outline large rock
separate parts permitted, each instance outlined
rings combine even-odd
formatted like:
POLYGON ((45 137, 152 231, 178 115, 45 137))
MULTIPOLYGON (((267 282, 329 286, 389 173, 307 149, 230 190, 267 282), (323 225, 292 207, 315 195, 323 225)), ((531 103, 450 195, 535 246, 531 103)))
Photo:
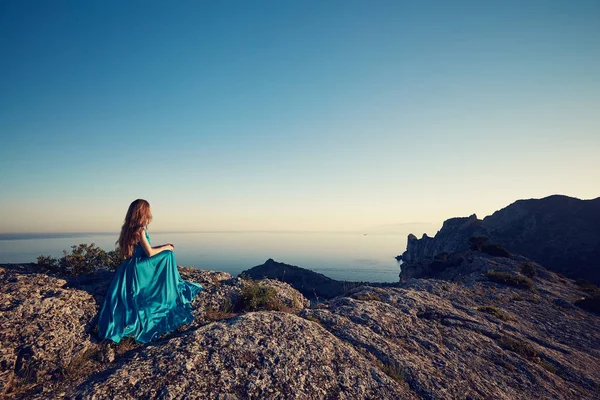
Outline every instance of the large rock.
POLYGON ((68 367, 77 356, 95 345, 90 340, 91 324, 97 312, 97 306, 92 295, 85 291, 68 287, 66 280, 35 273, 32 266, 18 267, 0 267, 0 394, 6 391, 16 391, 20 387, 34 384, 40 386, 49 384, 68 367))
POLYGON ((468 239, 473 236, 483 236, 488 238, 489 242, 499 244, 509 251, 532 259, 549 269, 573 278, 582 278, 600 284, 600 208, 600 198, 592 200, 584 200, 556 195, 541 199, 519 200, 480 221, 474 214, 467 218, 453 218, 445 221, 440 231, 432 238, 425 236, 419 240, 413 235, 409 235, 406 252, 402 255, 403 262, 401 276, 405 278, 425 276, 428 268, 423 268, 423 263, 433 260, 435 256, 444 253, 462 252, 468 249, 468 239))
POLYGON ((73 394, 77 397, 103 399, 118 397, 122 399, 151 398, 179 398, 183 396, 201 399, 317 399, 327 398, 368 399, 394 399, 411 397, 409 390, 393 380, 349 345, 333 336, 319 325, 293 315, 277 312, 255 312, 224 322, 211 323, 189 333, 159 344, 146 346, 129 359, 119 362, 116 367, 83 383, 73 394))
POLYGON ((600 391, 600 317, 574 307, 573 303, 584 295, 575 285, 537 266, 539 274, 532 280, 538 293, 491 283, 485 275, 490 268, 520 276, 518 270, 524 259, 495 259, 474 254, 460 272, 444 271, 453 281, 433 279, 410 279, 403 288, 358 288, 348 297, 339 297, 316 308, 301 310, 300 315, 316 321, 337 337, 363 352, 372 355, 380 363, 396 372, 417 396, 428 399, 462 398, 467 399, 596 399, 600 391))
POLYGON ((440 279, 410 279, 402 288, 356 287, 345 295, 307 309, 306 298, 285 283, 265 279, 258 284, 271 287, 290 312, 264 311, 223 315, 224 320, 214 321, 205 310, 216 309, 244 291, 244 286, 257 284, 225 273, 180 268, 183 278, 201 283, 207 289, 193 301, 196 321, 144 346, 125 340, 118 345, 97 341, 91 329, 111 275, 103 273, 80 277, 61 278, 35 272, 35 267, 3 266, 0 270, 0 366, 0 392, 9 397, 49 399, 61 398, 102 399, 106 398, 305 399, 490 399, 596 399, 600 389, 600 318, 573 305, 585 294, 577 285, 533 263, 536 270, 530 288, 517 288, 489 281, 487 273, 490 269, 520 277, 523 264, 530 261, 517 255, 502 259, 468 251, 460 265, 447 265, 439 274, 440 279))

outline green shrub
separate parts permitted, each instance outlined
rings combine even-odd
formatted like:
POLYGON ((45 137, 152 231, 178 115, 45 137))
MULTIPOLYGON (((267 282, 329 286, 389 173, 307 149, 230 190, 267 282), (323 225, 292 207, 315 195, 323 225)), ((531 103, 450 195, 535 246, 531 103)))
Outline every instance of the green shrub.
POLYGON ((483 236, 476 236, 469 238, 469 246, 470 250, 474 251, 483 252, 490 255, 494 256, 505 257, 509 257, 510 253, 506 250, 499 244, 488 244, 488 238, 483 236))
POLYGON ((488 238, 486 237, 480 236, 477 236, 469 238, 469 248, 474 251, 478 251, 481 252, 483 248, 486 244, 488 240, 488 238))
POLYGON ((48 256, 39 256, 37 259, 38 266, 53 272, 65 274, 76 275, 88 273, 101 269, 106 269, 115 270, 123 259, 117 251, 111 251, 107 252, 91 243, 92 244, 85 244, 73 245, 70 252, 63 250, 63 257, 58 259, 48 256))
POLYGON ((539 359, 535 350, 529 343, 516 339, 512 338, 508 336, 502 336, 497 342, 504 348, 522 356, 523 357, 531 361, 538 361, 539 359))
POLYGON ((251 281, 244 285, 240 295, 237 299, 235 307, 236 311, 258 311, 265 310, 286 311, 286 307, 282 303, 277 296, 276 290, 272 287, 261 285, 257 282, 251 281))
POLYGON ((54 271, 58 270, 59 266, 59 260, 50 256, 43 256, 41 255, 37 257, 37 265, 42 268, 54 271))
POLYGON ((218 308, 208 307, 206 308, 204 316, 205 319, 211 321, 215 321, 232 318, 237 315, 234 312, 234 305, 230 298, 226 297, 223 303, 220 304, 218 308))
POLYGON ((555 366, 546 360, 541 359, 531 344, 508 336, 502 336, 498 341, 501 347, 520 355, 530 361, 539 365, 548 371, 555 374, 557 370, 555 366))
POLYGON ((540 364, 543 368, 552 373, 556 374, 557 370, 555 366, 547 361, 543 360, 541 360, 540 364))
POLYGON ((380 296, 374 293, 358 293, 360 294, 355 294, 351 296, 353 298, 357 300, 366 301, 377 301, 382 302, 382 300, 380 296))
POLYGON ((579 287, 581 290, 593 296, 600 296, 600 289, 596 285, 589 281, 584 279, 577 279, 575 282, 579 287))
POLYGON ((405 383, 405 374, 404 369, 399 363, 392 359, 386 360, 386 362, 383 362, 377 358, 374 363, 387 375, 392 379, 398 383, 403 384, 405 383))
POLYGON ((509 273, 492 270, 487 271, 487 277, 490 281, 522 289, 528 290, 534 293, 538 293, 532 281, 528 278, 522 276, 514 275, 509 273))
POLYGON ((535 277, 536 273, 536 269, 534 265, 530 262, 525 262, 525 263, 521 265, 521 273, 526 276, 530 278, 531 278, 535 277))
POLYGON ((321 321, 316 317, 312 315, 309 315, 304 318, 319 325, 322 325, 321 321))
POLYGON ((511 254, 500 245, 498 244, 494 244, 492 245, 487 245, 483 246, 481 251, 485 253, 493 256, 502 257, 509 257, 511 254))

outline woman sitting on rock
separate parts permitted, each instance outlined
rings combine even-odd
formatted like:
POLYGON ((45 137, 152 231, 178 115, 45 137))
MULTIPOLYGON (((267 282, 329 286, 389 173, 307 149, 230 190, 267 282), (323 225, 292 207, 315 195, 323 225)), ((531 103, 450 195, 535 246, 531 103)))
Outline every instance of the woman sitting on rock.
POLYGON ((118 248, 124 259, 117 269, 110 285, 100 312, 98 322, 98 336, 102 339, 109 339, 117 343, 124 337, 133 337, 137 342, 145 343, 155 339, 163 334, 171 332, 180 326, 191 322, 194 318, 191 311, 191 300, 204 288, 198 283, 184 281, 180 276, 173 251, 173 243, 152 247, 146 226, 152 221, 150 205, 146 200, 138 199, 130 204, 117 244, 118 248))

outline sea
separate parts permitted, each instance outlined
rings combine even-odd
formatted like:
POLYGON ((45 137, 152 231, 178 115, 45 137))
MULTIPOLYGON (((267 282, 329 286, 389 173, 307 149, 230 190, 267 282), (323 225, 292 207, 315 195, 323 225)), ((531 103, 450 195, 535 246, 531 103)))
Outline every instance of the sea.
MULTIPOLYGON (((172 242, 175 246, 175 254, 178 265, 226 272, 236 275, 247 269, 264 263, 267 259, 272 258, 276 261, 309 269, 338 280, 378 282, 398 282, 401 263, 394 258, 406 250, 406 233, 306 232, 150 232, 152 246, 172 242)), ((58 257, 63 256, 63 250, 70 250, 71 246, 83 243, 92 243, 105 250, 113 250, 119 233, 72 233, 47 234, 0 234, 0 263, 18 263, 35 262, 38 256, 47 255, 58 257)))

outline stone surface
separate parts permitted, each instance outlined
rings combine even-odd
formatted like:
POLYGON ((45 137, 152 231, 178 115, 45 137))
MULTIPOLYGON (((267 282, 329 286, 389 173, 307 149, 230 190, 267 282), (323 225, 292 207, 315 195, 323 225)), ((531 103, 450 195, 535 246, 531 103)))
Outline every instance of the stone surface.
POLYGON ((137 352, 134 359, 121 361, 115 368, 83 383, 75 391, 75 397, 103 399, 112 399, 116 393, 121 398, 179 398, 183 393, 192 398, 264 399, 269 398, 294 399, 339 398, 351 399, 364 398, 396 399, 411 396, 409 390, 393 380, 349 345, 334 337, 319 325, 294 315, 280 312, 254 312, 223 322, 210 323, 189 333, 158 344, 149 345, 137 352))
POLYGON ((289 312, 269 311, 241 313, 217 322, 205 318, 206 308, 217 308, 251 282, 220 272, 180 268, 183 278, 201 283, 207 289, 193 301, 196 321, 145 346, 124 341, 119 345, 98 341, 91 329, 110 278, 110 273, 64 278, 35 273, 35 266, 2 265, 0 271, 0 393, 7 397, 48 399, 61 398, 102 399, 106 398, 227 399, 453 399, 597 399, 600 388, 600 317, 573 306, 584 294, 577 285, 537 265, 533 283, 535 292, 488 281, 487 271, 492 269, 520 276, 520 267, 529 260, 519 256, 504 258, 466 252, 460 265, 449 264, 439 271, 436 279, 409 279, 401 288, 355 287, 343 295, 309 308, 305 297, 285 283, 268 280, 259 283, 273 287, 278 298, 290 305, 289 312))

